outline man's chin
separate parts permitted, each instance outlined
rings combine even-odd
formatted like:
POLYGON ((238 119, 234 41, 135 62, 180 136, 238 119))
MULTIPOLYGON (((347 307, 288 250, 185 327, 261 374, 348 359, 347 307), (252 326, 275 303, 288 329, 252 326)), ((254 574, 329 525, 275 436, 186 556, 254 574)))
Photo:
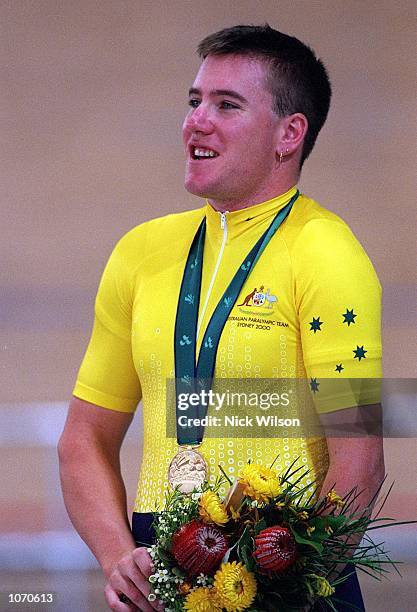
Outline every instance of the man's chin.
POLYGON ((209 197, 208 192, 208 190, 202 186, 195 183, 194 182, 185 180, 184 185, 185 188, 188 192, 192 194, 200 197, 205 198, 209 197))

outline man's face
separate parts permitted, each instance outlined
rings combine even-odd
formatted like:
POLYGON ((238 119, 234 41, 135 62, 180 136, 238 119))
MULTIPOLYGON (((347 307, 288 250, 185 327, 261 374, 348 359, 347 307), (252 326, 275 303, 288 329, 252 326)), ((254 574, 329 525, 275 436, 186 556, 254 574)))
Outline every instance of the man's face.
POLYGON ((265 66, 258 60, 238 55, 208 56, 202 63, 190 92, 190 108, 183 125, 183 138, 186 154, 185 187, 191 193, 207 198, 214 204, 250 204, 259 202, 273 197, 273 186, 280 118, 272 111, 272 96, 265 84, 265 66))

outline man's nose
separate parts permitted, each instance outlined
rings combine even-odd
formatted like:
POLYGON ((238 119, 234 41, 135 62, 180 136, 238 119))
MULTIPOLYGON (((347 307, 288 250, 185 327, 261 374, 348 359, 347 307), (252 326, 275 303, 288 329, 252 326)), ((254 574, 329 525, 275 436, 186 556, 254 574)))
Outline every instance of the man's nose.
POLYGON ((205 104, 201 103, 198 107, 194 109, 187 119, 187 124, 190 130, 197 132, 201 132, 208 133, 213 130, 213 124, 212 119, 209 108, 205 104))

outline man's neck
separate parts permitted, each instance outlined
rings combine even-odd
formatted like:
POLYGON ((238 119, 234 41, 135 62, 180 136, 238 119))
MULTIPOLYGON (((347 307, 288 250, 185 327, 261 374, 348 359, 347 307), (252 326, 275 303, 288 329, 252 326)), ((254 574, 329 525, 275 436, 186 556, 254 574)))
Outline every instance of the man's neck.
POLYGON ((207 200, 214 209, 219 212, 231 212, 247 208, 268 201, 285 193, 295 186, 299 177, 291 176, 287 180, 283 180, 278 184, 276 186, 261 190, 244 199, 240 198, 226 200, 222 200, 207 198, 207 200))

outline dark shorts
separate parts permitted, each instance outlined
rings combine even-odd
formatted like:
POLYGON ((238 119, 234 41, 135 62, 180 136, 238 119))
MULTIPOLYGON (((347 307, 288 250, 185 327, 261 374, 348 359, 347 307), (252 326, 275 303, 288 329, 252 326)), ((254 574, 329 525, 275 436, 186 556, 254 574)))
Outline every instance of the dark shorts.
MULTIPOLYGON (((355 568, 346 566, 340 576, 349 575, 349 577, 342 583, 337 586, 333 598, 333 603, 338 612, 349 612, 358 611, 365 612, 365 608, 355 568), (339 599, 346 603, 341 604, 334 600, 335 599, 339 599)), ((311 609, 315 612, 327 612, 332 609, 326 604, 318 603, 311 609)))
MULTIPOLYGON (((340 604, 334 600, 334 605, 338 612, 351 612, 355 610, 365 612, 364 604, 361 593, 359 584, 355 570, 347 566, 341 575, 351 574, 347 580, 338 586, 334 595, 334 598, 342 600, 347 603, 340 604)), ((155 543, 155 534, 152 528, 153 513, 133 513, 132 520, 132 530, 133 536, 138 546, 148 546, 155 543)), ((317 603, 312 610, 315 612, 328 612, 331 608, 325 604, 317 603)))
POLYGON ((149 546, 155 543, 155 534, 152 525, 154 518, 154 513, 138 513, 134 512, 132 516, 132 533, 135 540, 137 546, 149 546))

